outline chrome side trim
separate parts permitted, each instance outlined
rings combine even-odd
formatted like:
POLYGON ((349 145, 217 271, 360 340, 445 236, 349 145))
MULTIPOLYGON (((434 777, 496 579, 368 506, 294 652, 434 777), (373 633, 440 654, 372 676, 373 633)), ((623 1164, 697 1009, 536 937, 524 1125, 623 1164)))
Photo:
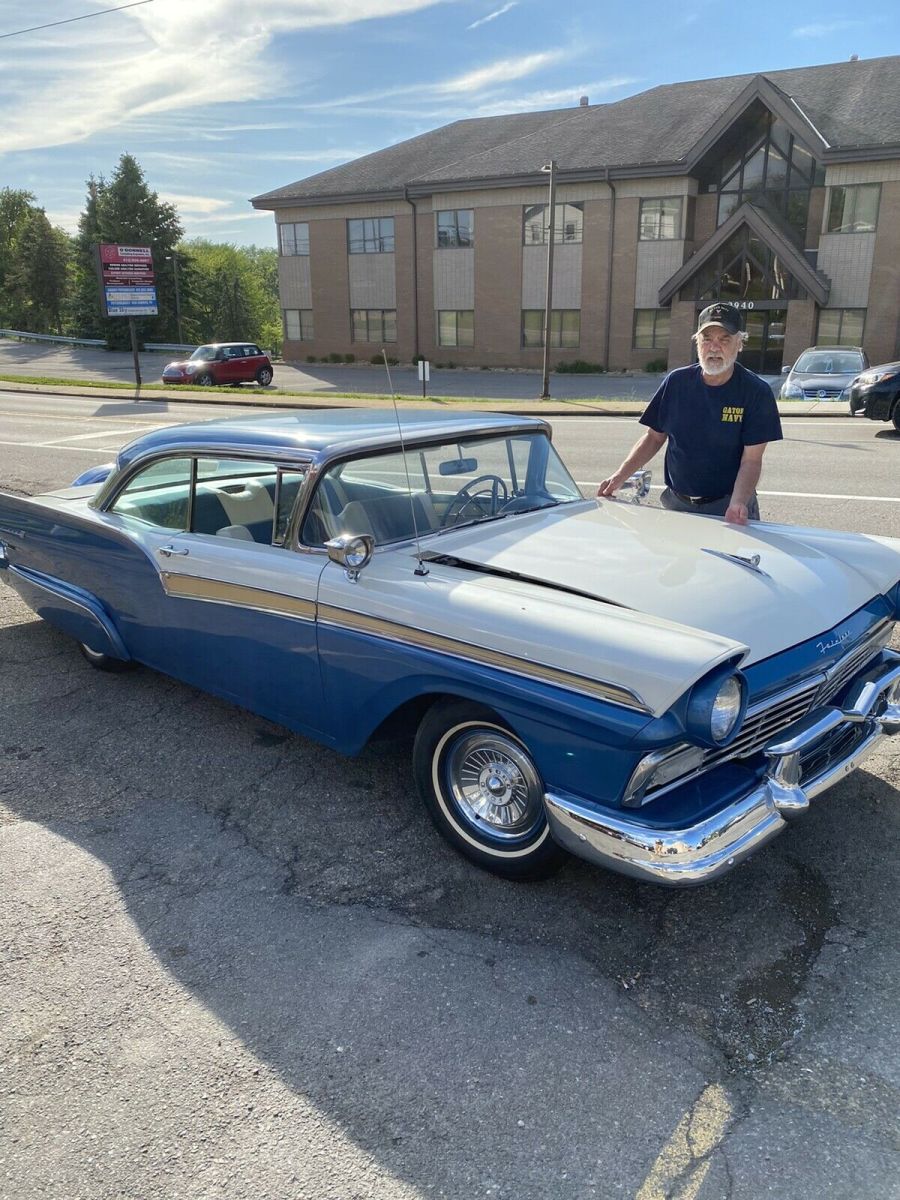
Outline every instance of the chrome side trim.
POLYGON ((278 614, 309 621, 315 620, 315 602, 270 591, 221 581, 169 572, 161 572, 163 589, 169 596, 194 599, 210 603, 224 604, 256 611, 278 614))
POLYGON ((403 625, 384 619, 328 605, 319 605, 319 619, 322 623, 450 655, 554 685, 647 714, 651 711, 638 694, 621 686, 596 680, 498 651, 481 647, 446 636, 403 625))
POLYGON ((843 708, 821 708, 792 724, 763 748, 771 763, 762 781, 721 811, 691 826, 661 829, 641 821, 638 812, 602 812, 573 796, 546 793, 544 799, 552 835, 561 846, 590 862, 647 881, 672 886, 686 886, 708 882, 723 875, 784 829, 790 819, 806 811, 812 800, 857 768, 884 737, 900 734, 900 653, 887 651, 888 660, 862 674, 843 708), (846 752, 808 779, 802 778, 802 754, 814 751, 828 736, 854 727, 860 732, 846 752))

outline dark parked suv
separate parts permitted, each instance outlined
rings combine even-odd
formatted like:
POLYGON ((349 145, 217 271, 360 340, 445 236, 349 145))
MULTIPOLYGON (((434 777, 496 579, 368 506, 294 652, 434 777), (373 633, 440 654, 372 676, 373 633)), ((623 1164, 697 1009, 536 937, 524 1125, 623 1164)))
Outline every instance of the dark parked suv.
POLYGON ((269 356, 255 344, 233 342, 209 344, 198 347, 188 359, 167 364, 162 375, 163 383, 192 383, 202 385, 224 384, 231 385, 255 381, 262 386, 269 386, 274 376, 269 356))
POLYGON ((868 369, 860 374, 853 380, 849 390, 849 401, 851 414, 862 412, 870 419, 884 421, 892 420, 895 430, 900 431, 900 360, 890 363, 877 365, 868 369))

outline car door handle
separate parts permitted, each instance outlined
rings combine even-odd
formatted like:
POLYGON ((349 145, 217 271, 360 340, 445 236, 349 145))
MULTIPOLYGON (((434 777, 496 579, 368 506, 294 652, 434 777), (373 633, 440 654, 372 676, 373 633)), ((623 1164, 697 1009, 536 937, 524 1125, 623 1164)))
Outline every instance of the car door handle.
POLYGON ((177 556, 188 556, 190 552, 189 549, 177 549, 170 544, 170 545, 160 547, 158 553, 162 556, 168 557, 177 556))

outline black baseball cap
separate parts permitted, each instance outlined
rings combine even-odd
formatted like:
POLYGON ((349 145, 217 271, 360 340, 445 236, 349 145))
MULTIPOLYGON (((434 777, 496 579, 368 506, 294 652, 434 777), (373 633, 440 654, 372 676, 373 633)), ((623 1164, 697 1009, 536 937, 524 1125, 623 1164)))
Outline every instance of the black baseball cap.
POLYGON ((699 316, 697 329, 698 333, 709 326, 718 325, 725 329, 731 334, 739 333, 742 327, 740 311, 732 305, 723 303, 716 303, 702 310, 699 316))

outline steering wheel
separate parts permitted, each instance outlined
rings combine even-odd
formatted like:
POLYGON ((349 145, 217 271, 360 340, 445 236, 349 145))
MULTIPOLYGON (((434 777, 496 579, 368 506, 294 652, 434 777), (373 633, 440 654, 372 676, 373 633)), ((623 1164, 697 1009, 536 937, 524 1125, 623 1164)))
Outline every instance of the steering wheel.
POLYGON ((442 519, 442 528, 456 523, 468 507, 474 509, 474 516, 493 516, 509 498, 509 492, 506 482, 499 476, 492 474, 483 474, 459 489, 451 501, 442 519))

